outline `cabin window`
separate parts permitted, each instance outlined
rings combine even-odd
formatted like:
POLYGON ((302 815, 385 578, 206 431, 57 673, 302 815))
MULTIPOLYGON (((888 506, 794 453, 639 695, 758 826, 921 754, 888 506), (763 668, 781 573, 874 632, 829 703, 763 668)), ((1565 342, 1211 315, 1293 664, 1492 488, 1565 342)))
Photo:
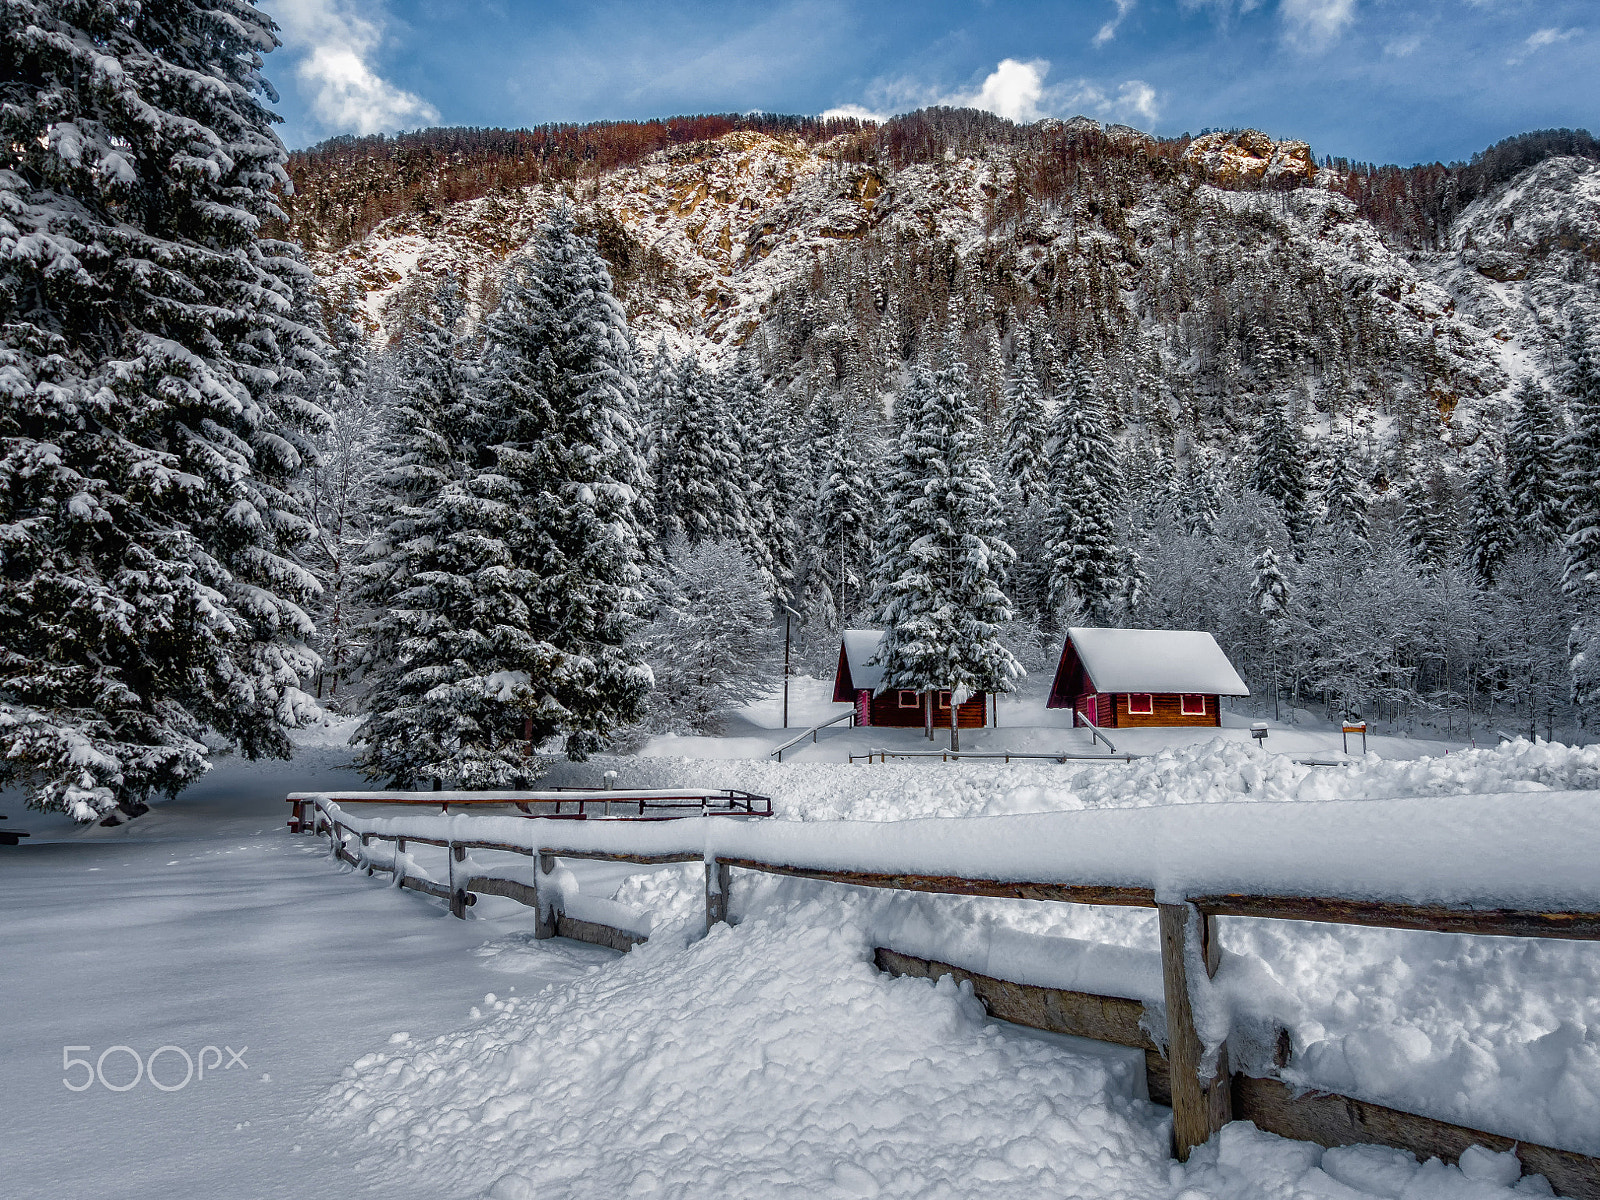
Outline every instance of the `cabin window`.
POLYGON ((951 692, 947 690, 939 692, 938 699, 938 707, 941 709, 949 709, 951 704, 951 692))
POLYGON ((1130 694, 1127 698, 1127 710, 1130 715, 1153 715, 1153 696, 1149 694, 1130 694))
POLYGON ((898 707, 905 709, 913 709, 920 706, 920 695, 914 690, 898 690, 898 707))
POLYGON ((1181 696, 1181 715, 1206 715, 1205 695, 1186 694, 1181 696))

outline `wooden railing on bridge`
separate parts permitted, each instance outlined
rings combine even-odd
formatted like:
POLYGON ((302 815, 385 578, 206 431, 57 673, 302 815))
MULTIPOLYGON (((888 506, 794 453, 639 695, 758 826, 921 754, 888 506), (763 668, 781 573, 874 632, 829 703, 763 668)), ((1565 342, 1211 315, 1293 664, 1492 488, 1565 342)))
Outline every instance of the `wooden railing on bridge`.
MULTIPOLYGON (((728 920, 732 873, 736 869, 845 885, 930 893, 1156 909, 1167 1036, 1164 1049, 1151 1038, 1145 1005, 1138 999, 1031 985, 981 975, 954 965, 881 947, 874 952, 878 967, 889 973, 969 982, 992 1016, 1033 1027, 1142 1049, 1151 1099, 1172 1106, 1174 1151, 1182 1161, 1232 1119, 1252 1120, 1263 1131, 1327 1146, 1378 1143, 1452 1161, 1474 1143, 1495 1151, 1515 1150, 1527 1170, 1544 1175, 1560 1196, 1600 1200, 1600 1160, 1578 1152, 1540 1145, 1336 1094, 1303 1090, 1275 1075, 1255 1076, 1230 1071, 1226 1045, 1206 1047, 1195 1025, 1193 970, 1215 976, 1221 958, 1214 920, 1223 917, 1321 922, 1470 935, 1600 940, 1600 911, 1412 904, 1333 896, 1206 892, 1172 899, 1149 887, 1036 881, 954 874, 844 869, 824 862, 772 861, 719 850, 713 830, 724 822, 689 822, 707 833, 698 849, 689 837, 668 839, 678 844, 618 849, 602 825, 560 827, 522 818, 516 821, 527 837, 473 836, 464 829, 438 836, 434 816, 420 835, 397 828, 405 820, 354 818, 326 795, 303 794, 292 799, 311 811, 298 827, 330 836, 332 854, 360 870, 393 872, 398 885, 444 898, 458 918, 480 893, 507 897, 537 909, 535 938, 566 936, 627 951, 647 935, 565 913, 561 894, 550 881, 559 857, 640 864, 705 863, 705 929, 728 920), (407 874, 407 843, 446 848, 449 874, 445 882, 407 874), (536 859, 531 877, 519 878, 466 859, 473 849, 536 859), (388 840, 396 846, 388 863, 370 856, 372 842, 388 840)), ((1289 1066, 1290 1039, 1280 1030, 1275 1061, 1278 1069, 1289 1066)))

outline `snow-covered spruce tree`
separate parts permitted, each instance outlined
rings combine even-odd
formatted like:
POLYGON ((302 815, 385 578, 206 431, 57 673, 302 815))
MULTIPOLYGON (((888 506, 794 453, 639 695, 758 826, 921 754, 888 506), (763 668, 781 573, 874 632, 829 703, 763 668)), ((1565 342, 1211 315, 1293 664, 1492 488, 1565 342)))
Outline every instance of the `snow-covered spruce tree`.
POLYGON ((795 444, 795 419, 778 395, 764 394, 752 437, 754 461, 749 478, 751 493, 760 497, 760 504, 751 508, 751 534, 766 546, 771 559, 770 600, 776 605, 794 603, 804 555, 801 539, 805 507, 810 501, 810 490, 805 481, 806 471, 795 444))
POLYGON ((570 211, 562 208, 539 229, 535 260, 511 264, 498 308, 487 320, 476 439, 458 481, 444 485, 434 506, 439 532, 423 548, 438 564, 415 575, 394 603, 395 618, 415 624, 372 692, 371 715, 356 738, 367 745, 362 767, 372 776, 452 778, 469 787, 506 786, 540 773, 527 749, 563 735, 568 757, 582 758, 618 725, 635 719, 651 683, 629 640, 639 615, 645 472, 641 459, 631 341, 608 274, 593 245, 575 231, 570 211))
POLYGON ((813 514, 813 573, 822 583, 842 625, 866 607, 869 600, 868 584, 877 548, 880 503, 872 481, 875 453, 864 432, 847 423, 825 445, 813 514))
POLYGON ((1080 609, 1086 618, 1100 624, 1110 623, 1115 613, 1121 557, 1115 542, 1117 503, 1124 491, 1114 447, 1101 419, 1100 405, 1087 371, 1073 370, 1050 426, 1049 508, 1045 521, 1044 539, 1051 608, 1064 615, 1080 609))
POLYGON ((1497 462, 1492 452, 1484 452, 1480 456, 1470 481, 1467 537, 1467 558, 1474 573, 1485 586, 1493 586, 1503 564, 1518 545, 1516 519, 1502 483, 1497 462))
POLYGON ((1290 586, 1280 559, 1270 543, 1265 541, 1253 564, 1253 577, 1249 599, 1250 610, 1262 621, 1269 677, 1273 691, 1275 715, 1280 677, 1282 645, 1286 638, 1286 628, 1290 605, 1290 586))
POLYGON ((1254 456, 1248 481, 1249 487, 1278 504, 1289 532, 1297 543, 1302 539, 1308 524, 1303 442, 1289 396, 1279 394, 1270 400, 1263 412, 1255 433, 1254 456))
POLYGON ((664 542, 680 536, 693 545, 707 539, 730 538, 743 542, 745 520, 742 479, 743 463, 738 435, 729 421, 717 377, 705 371, 692 351, 677 361, 670 379, 662 427, 656 441, 661 449, 656 461, 654 498, 658 536, 664 542))
POLYGON ((887 522, 880 538, 883 550, 875 601, 886 632, 877 655, 885 670, 881 689, 907 689, 928 694, 949 690, 951 748, 959 749, 958 707, 976 691, 1012 691, 1022 669, 1000 638, 1001 627, 1012 618, 1011 604, 1001 588, 1014 552, 1000 537, 1000 501, 982 455, 982 432, 964 370, 952 350, 936 375, 915 367, 909 389, 901 400, 903 425, 891 472, 887 522))
POLYGON ((647 722, 653 730, 699 734, 710 728, 718 714, 761 697, 771 691, 773 635, 765 580, 741 547, 729 540, 706 541, 692 547, 680 539, 664 549, 664 566, 654 584, 655 614, 640 638, 656 684, 649 698, 647 722))
POLYGON ((1454 534, 1454 523, 1442 496, 1448 485, 1437 466, 1428 473, 1414 475, 1401 489, 1402 507, 1400 525, 1410 549, 1412 560, 1419 573, 1429 577, 1441 568, 1450 556, 1454 534))
POLYGON ((379 480, 376 527, 359 574, 361 599, 375 614, 363 631, 363 664, 368 670, 367 718, 357 738, 369 743, 362 762, 370 775, 401 786, 428 779, 437 785, 457 775, 455 758, 461 723, 454 699, 434 687, 451 670, 458 655, 471 654, 478 615, 474 576, 479 568, 478 515, 471 488, 485 457, 481 448, 490 436, 481 408, 477 367, 464 328, 465 312, 458 281, 448 276, 432 294, 427 310, 415 316, 402 337, 400 388, 386 418, 388 441, 381 456, 387 465, 379 480))
POLYGON ((1565 524, 1561 514, 1559 446, 1563 430, 1561 415, 1548 393, 1532 376, 1526 376, 1519 385, 1514 412, 1505 438, 1506 491, 1524 539, 1558 544, 1564 533, 1565 524))
POLYGON ((1213 536, 1223 501, 1225 487, 1221 471, 1213 454, 1198 447, 1189 458, 1188 470, 1179 502, 1172 507, 1187 535, 1213 536))
POLYGON ((314 327, 311 277, 295 247, 259 237, 261 222, 278 214, 270 189, 287 181, 260 58, 276 45, 270 20, 248 3, 72 4, 42 0, 0 3, 0 785, 26 784, 33 804, 88 820, 117 806, 137 812, 150 792, 173 794, 207 770, 202 729, 232 740, 248 757, 288 754, 286 731, 317 711, 299 682, 317 671, 305 611, 317 584, 289 555, 309 530, 294 488, 322 414, 314 403, 322 342, 314 327))
POLYGON ((1370 499, 1366 482, 1357 467, 1355 449, 1347 438, 1338 438, 1328 448, 1326 478, 1322 491, 1322 507, 1319 519, 1321 530, 1336 544, 1351 552, 1360 552, 1370 546, 1368 514, 1370 499))
POLYGON ((1005 384, 1004 402, 1007 418, 1004 447, 1004 467, 1006 476, 1015 487, 1024 507, 1031 505, 1042 494, 1048 471, 1048 458, 1045 451, 1048 432, 1048 415, 1044 407, 1041 389, 1031 356, 1025 347, 1018 349, 1005 384))
POLYGON ((737 532, 740 546, 760 576, 764 592, 773 603, 788 592, 780 579, 778 539, 783 535, 775 506, 781 499, 779 492, 769 486, 780 464, 766 462, 764 456, 772 449, 764 425, 767 407, 765 391, 752 355, 743 351, 718 377, 722 407, 738 466, 728 486, 737 489, 737 532))
POLYGON ((1600 356, 1581 317, 1574 316, 1567 344, 1569 368, 1566 386, 1571 428, 1560 444, 1561 490, 1565 520, 1563 589, 1574 605, 1574 617, 1568 646, 1573 700, 1586 724, 1600 714, 1600 356))

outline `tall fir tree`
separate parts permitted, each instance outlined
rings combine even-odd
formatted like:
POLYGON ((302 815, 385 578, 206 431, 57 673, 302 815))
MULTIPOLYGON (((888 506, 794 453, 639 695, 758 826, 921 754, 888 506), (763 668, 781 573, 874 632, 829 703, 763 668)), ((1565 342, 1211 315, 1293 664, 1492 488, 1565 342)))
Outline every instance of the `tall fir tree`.
POLYGON ((1527 540, 1559 544, 1565 531, 1560 492, 1560 467, 1558 449, 1563 434, 1561 414, 1546 390, 1530 375, 1519 383, 1515 409, 1505 438, 1506 490, 1519 527, 1527 540))
POLYGON ((1565 385, 1572 427, 1560 444, 1561 490, 1565 520, 1563 589, 1573 605, 1575 614, 1568 645, 1573 700, 1586 724, 1600 715, 1600 353, 1582 316, 1574 315, 1567 340, 1568 370, 1565 385))
POLYGON ((903 401, 902 429, 892 469, 877 603, 885 634, 876 658, 884 666, 883 688, 951 693, 948 708, 952 748, 959 748, 958 706, 977 691, 1012 691, 1022 669, 1000 637, 1001 626, 1014 615, 1001 586, 1014 552, 1000 537, 1000 502, 981 450, 982 432, 965 372, 952 349, 935 375, 918 366, 903 401))
POLYGON ((1014 486, 1024 507, 1032 505, 1042 494, 1049 466, 1046 448, 1048 433, 1048 416, 1031 356, 1025 347, 1018 350, 1006 380, 1004 402, 1007 418, 1004 447, 1004 468, 1007 477, 1014 486))
POLYGON ((1493 586, 1504 563, 1518 545, 1516 518, 1502 482, 1498 465, 1491 451, 1480 455, 1470 480, 1467 539, 1467 557, 1473 572, 1485 586, 1493 586))
POLYGON ((780 493, 768 485, 780 464, 766 462, 764 457, 771 449, 764 427, 767 406, 765 390, 751 355, 742 351, 718 377, 722 407, 737 468, 728 486, 738 493, 730 504, 736 518, 735 527, 740 546, 760 578, 768 600, 775 603, 788 594, 778 557, 783 551, 780 542, 784 534, 784 523, 779 521, 775 506, 780 500, 780 493))
POLYGON ((693 351, 679 359, 670 378, 663 426, 658 440, 662 450, 655 465, 655 504, 658 535, 664 542, 680 536, 692 546, 702 541, 728 538, 744 543, 746 519, 744 510, 743 463, 739 436, 730 421, 717 377, 704 369, 693 351))
POLYGON ((875 554, 880 503, 873 482, 874 455, 864 432, 847 423, 830 439, 824 449, 813 514, 814 574, 827 590, 831 607, 842 626, 865 609, 870 598, 869 585, 875 554))
POLYGON ((1358 468, 1354 448, 1347 438, 1338 438, 1329 445, 1326 478, 1322 491, 1321 527, 1334 544, 1349 552, 1359 553, 1370 548, 1368 514, 1370 498, 1366 482, 1358 468))
POLYGON ((295 247, 260 236, 262 224, 281 215, 271 192, 288 184, 261 56, 277 44, 270 19, 248 3, 75 4, 10 0, 0 8, 0 500, 0 786, 26 785, 30 803, 88 820, 115 807, 137 813, 152 792, 174 794, 207 770, 202 729, 232 741, 249 757, 289 754, 286 731, 318 711, 300 682, 317 671, 305 609, 318 587, 292 554, 311 531, 296 487, 323 416, 315 401, 323 368, 310 273, 295 247))
POLYGON ((1275 502, 1281 509, 1286 527, 1298 544, 1308 527, 1307 494, 1304 466, 1304 447, 1290 398, 1280 393, 1269 401, 1263 412, 1255 433, 1254 456, 1248 482, 1252 489, 1275 502))
POLYGON ((456 460, 458 477, 441 486, 425 517, 417 552, 427 556, 391 604, 393 658, 381 670, 371 695, 370 715, 357 736, 367 773, 399 783, 417 776, 457 780, 469 787, 508 786, 541 773, 529 751, 552 737, 564 737, 567 756, 582 759, 619 725, 637 718, 650 678, 630 643, 642 606, 640 565, 647 517, 631 340, 607 270, 592 243, 576 232, 570 210, 560 209, 539 228, 536 259, 511 264, 498 308, 486 320, 483 374, 469 427, 477 431, 456 460))
POLYGON ((1099 402, 1087 371, 1070 371, 1067 390, 1061 398, 1050 425, 1050 507, 1045 521, 1044 550, 1048 565, 1051 608, 1064 615, 1078 609, 1089 620, 1103 625, 1113 619, 1119 590, 1120 554, 1115 541, 1117 505, 1123 489, 1114 447, 1102 421, 1099 402))

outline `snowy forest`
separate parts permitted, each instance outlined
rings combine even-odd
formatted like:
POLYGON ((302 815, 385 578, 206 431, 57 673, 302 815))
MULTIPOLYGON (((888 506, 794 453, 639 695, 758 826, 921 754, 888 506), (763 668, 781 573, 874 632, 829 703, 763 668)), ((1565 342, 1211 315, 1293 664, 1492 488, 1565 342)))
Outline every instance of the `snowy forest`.
MULTIPOLYGON (((1182 325, 1184 370, 1128 314, 1107 322, 1115 281, 1103 242, 1088 240, 1046 289, 944 248, 861 239, 772 294, 770 318, 737 346, 675 347, 635 329, 595 229, 561 203, 482 295, 448 276, 378 341, 353 296, 315 277, 279 203, 289 181, 259 68, 272 32, 250 6, 123 20, 54 7, 0 33, 4 54, 32 84, 8 100, 0 185, 0 780, 85 819, 184 787, 224 743, 250 756, 287 754, 285 731, 329 705, 362 715, 361 762, 374 779, 504 787, 539 775, 538 749, 578 758, 649 731, 714 728, 718 713, 777 685, 784 614, 797 613, 797 670, 827 673, 845 626, 883 626, 887 686, 1002 691, 1052 666, 1068 625, 1198 628, 1215 634, 1266 706, 1484 737, 1500 729, 1568 737, 1600 718, 1600 353, 1580 307, 1562 312, 1560 370, 1517 379, 1460 445, 1443 432, 1459 385, 1492 396, 1495 382, 1433 343, 1401 339, 1376 305, 1270 254, 1236 270, 1225 259, 1147 246, 1150 318, 1182 325), (1418 381, 1375 396, 1386 356, 1418 381)), ((1092 206, 1100 229, 1121 228, 1119 189, 1177 155, 1099 139, 1097 163, 1061 165, 1069 203, 1092 206)), ((914 156, 932 129, 942 158, 994 134, 996 118, 948 113, 842 136, 838 170, 870 154, 914 156)), ((1015 231, 1047 219, 1049 205, 1020 188, 995 208, 1015 231)), ((1345 167, 1351 188, 1396 199, 1381 173, 1345 167)))

